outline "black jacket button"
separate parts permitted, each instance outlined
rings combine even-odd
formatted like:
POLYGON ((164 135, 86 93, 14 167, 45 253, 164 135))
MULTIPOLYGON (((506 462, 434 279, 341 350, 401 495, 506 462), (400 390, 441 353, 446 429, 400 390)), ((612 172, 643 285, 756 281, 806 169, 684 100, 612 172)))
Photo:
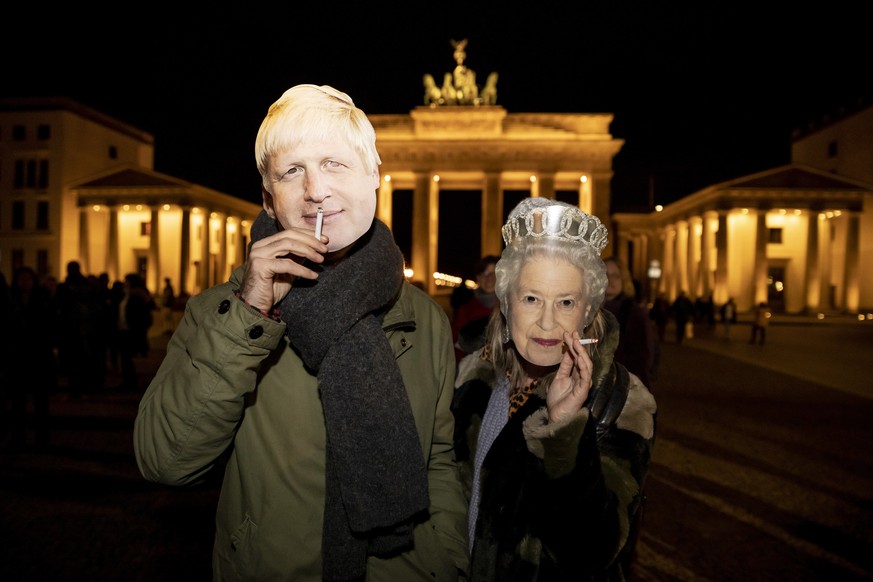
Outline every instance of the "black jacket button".
POLYGON ((263 328, 259 325, 254 327, 249 331, 249 337, 254 340, 257 339, 263 335, 263 328))
POLYGON ((220 314, 224 314, 228 312, 230 308, 230 301, 226 299, 221 302, 219 306, 218 311, 220 314))

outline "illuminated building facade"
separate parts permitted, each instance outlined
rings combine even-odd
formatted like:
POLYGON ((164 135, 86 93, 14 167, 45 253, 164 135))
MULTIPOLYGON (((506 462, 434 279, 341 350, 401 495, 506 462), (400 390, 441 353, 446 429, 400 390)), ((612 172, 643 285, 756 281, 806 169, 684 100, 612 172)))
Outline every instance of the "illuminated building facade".
MULTIPOLYGON (((873 309, 873 271, 861 268, 863 257, 873 254, 873 214, 869 210, 873 183, 873 107, 794 138, 793 163, 713 185, 649 214, 610 214, 611 162, 624 143, 609 133, 612 114, 513 114, 494 104, 441 106, 432 102, 400 115, 371 115, 382 160, 377 216, 395 230, 397 198, 408 197, 412 210, 403 227, 410 231, 409 261, 413 279, 434 296, 443 293, 436 277, 440 236, 452 236, 458 212, 477 211, 481 256, 502 251, 500 228, 518 196, 558 197, 600 217, 610 230, 611 246, 603 251, 623 257, 651 300, 659 292, 672 299, 683 289, 693 298, 711 296, 718 305, 733 297, 742 312, 763 300, 784 313, 855 312, 873 309), (440 195, 453 190, 464 190, 464 204, 450 213, 440 212, 440 195)), ((250 226, 261 206, 153 171, 154 141, 150 135, 70 100, 4 100, 0 105, 0 268, 8 280, 14 268, 24 263, 61 280, 67 261, 78 260, 87 274, 108 273, 113 280, 138 271, 154 293, 165 276, 191 295, 226 279, 232 269, 244 261, 250 226)))
POLYGON ((627 261, 650 301, 659 292, 672 299, 683 289, 693 298, 712 295, 716 304, 721 304, 733 296, 740 311, 749 310, 757 303, 766 300, 774 311, 811 314, 831 312, 857 313, 873 311, 873 270, 863 268, 863 258, 873 254, 873 125, 873 107, 868 106, 793 135, 792 163, 708 187, 648 215, 615 214, 612 218, 617 231, 617 253, 627 261))
POLYGON ((226 278, 232 268, 242 263, 249 236, 249 229, 261 206, 153 171, 154 140, 151 135, 69 99, 17 99, 0 101, 0 268, 8 281, 18 266, 32 266, 40 276, 64 280, 67 262, 78 261, 84 274, 108 273, 110 281, 121 280, 128 272, 142 275, 153 293, 159 292, 164 277, 169 277, 180 293, 194 294, 226 278))

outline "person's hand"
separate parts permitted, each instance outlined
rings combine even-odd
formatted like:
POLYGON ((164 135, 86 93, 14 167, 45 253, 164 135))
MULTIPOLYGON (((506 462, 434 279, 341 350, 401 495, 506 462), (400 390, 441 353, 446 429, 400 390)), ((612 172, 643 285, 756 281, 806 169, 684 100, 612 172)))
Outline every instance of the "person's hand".
MULTIPOLYGON (((296 278, 314 279, 318 278, 318 274, 304 265, 305 260, 321 264, 328 249, 326 244, 314 238, 312 230, 292 227, 292 229, 284 230, 253 243, 246 265, 239 296, 244 302, 257 308, 263 312, 268 312, 289 293, 296 278)), ((327 235, 322 235, 322 240, 328 239, 327 235)))
POLYGON ((547 397, 547 404, 550 422, 556 422, 568 415, 573 414, 580 410, 587 398, 592 384, 593 363, 588 353, 587 348, 579 343, 579 333, 574 331, 573 333, 564 332, 563 337, 566 348, 555 376, 548 390, 547 397))

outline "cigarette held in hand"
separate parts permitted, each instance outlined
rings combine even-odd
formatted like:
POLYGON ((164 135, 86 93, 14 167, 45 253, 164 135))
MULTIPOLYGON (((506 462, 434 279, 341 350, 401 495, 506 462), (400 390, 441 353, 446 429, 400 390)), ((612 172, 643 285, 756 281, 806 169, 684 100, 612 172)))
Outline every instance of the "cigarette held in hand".
POLYGON ((599 338, 583 338, 579 340, 580 344, 585 345, 595 344, 599 342, 599 338))
POLYGON ((315 229, 315 238, 320 239, 322 231, 323 221, 323 209, 320 207, 318 207, 317 212, 316 224, 315 229))

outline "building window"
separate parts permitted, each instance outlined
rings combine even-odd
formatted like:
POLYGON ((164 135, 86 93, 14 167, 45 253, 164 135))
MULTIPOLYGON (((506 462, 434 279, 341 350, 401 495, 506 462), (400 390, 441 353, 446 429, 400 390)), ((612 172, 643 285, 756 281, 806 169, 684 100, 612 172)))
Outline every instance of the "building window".
POLYGON ((26 137, 26 129, 24 125, 14 125, 12 131, 12 137, 13 141, 25 141, 26 137))
POLYGON ((118 151, 116 146, 109 146, 108 151, 108 158, 114 160, 118 158, 118 151))
POLYGON ((149 222, 141 222, 140 225, 140 235, 143 236, 150 236, 151 226, 150 220, 149 222))
POLYGON ((12 230, 20 230, 24 229, 25 217, 25 207, 24 202, 19 200, 20 201, 14 201, 12 207, 12 230))
POLYGON ((51 135, 51 126, 47 124, 40 124, 37 129, 37 139, 41 141, 46 141, 50 139, 51 135))
POLYGON ((15 189, 22 189, 26 188, 35 189, 46 189, 48 185, 49 163, 48 159, 15 160, 13 183, 15 189))
POLYGON ((49 230, 49 203, 46 201, 39 201, 37 204, 37 222, 36 226, 37 230, 49 230))
POLYGON ((838 141, 832 141, 828 143, 827 150, 827 154, 828 158, 833 158, 837 157, 838 151, 838 141))
POLYGON ((768 242, 774 244, 782 244, 782 238, 783 228, 769 228, 768 233, 769 237, 768 242))

